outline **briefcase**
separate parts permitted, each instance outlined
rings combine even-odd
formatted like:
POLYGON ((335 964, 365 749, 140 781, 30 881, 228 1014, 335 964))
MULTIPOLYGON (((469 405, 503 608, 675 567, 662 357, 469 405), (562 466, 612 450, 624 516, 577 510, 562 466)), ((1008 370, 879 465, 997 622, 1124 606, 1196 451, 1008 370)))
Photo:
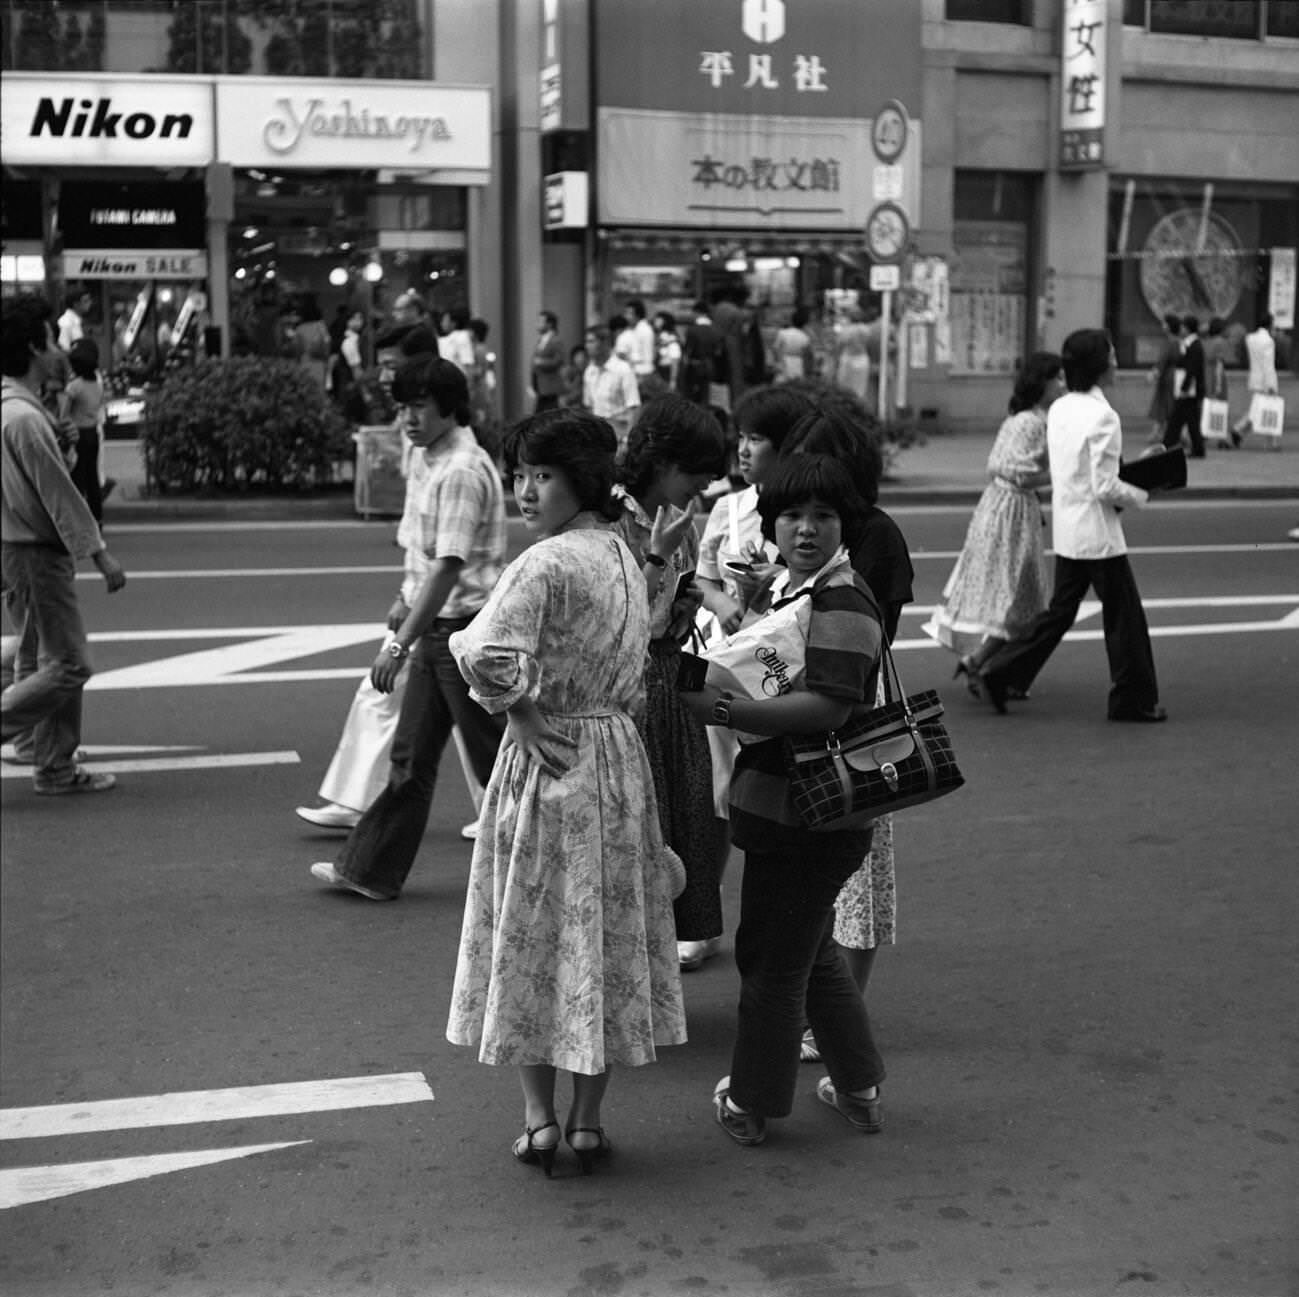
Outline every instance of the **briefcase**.
POLYGON ((1120 464, 1119 479, 1149 492, 1171 490, 1185 487, 1187 482, 1187 469, 1185 451, 1181 446, 1155 450, 1135 460, 1120 464))

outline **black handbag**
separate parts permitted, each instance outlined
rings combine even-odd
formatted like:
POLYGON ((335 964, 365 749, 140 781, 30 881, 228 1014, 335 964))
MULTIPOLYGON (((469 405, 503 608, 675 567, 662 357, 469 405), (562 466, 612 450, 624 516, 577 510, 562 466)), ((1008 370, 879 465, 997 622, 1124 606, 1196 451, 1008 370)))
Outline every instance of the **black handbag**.
POLYGON ((849 829, 862 827, 879 816, 932 801, 962 786, 965 781, 957 765, 950 738, 941 720, 944 708, 937 693, 931 690, 905 697, 890 648, 884 644, 881 667, 885 674, 885 703, 851 719, 845 727, 827 734, 790 736, 784 740, 786 763, 794 805, 805 827, 812 829, 849 829))

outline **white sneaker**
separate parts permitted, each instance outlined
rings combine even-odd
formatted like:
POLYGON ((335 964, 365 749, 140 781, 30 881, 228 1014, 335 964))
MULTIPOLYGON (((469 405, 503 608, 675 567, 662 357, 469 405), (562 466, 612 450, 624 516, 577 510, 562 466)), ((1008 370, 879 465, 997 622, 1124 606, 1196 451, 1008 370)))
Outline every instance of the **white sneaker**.
POLYGON ((314 862, 310 868, 311 875, 321 881, 339 888, 349 890, 374 901, 396 900, 396 897, 389 897, 355 883, 339 874, 333 862, 314 862))
POLYGON ((354 827, 361 817, 360 813, 333 803, 326 803, 320 807, 310 807, 302 806, 295 808, 295 813, 303 820, 317 827, 330 830, 347 831, 354 827))
POLYGON ((476 841, 478 834, 478 825, 476 821, 465 824, 460 831, 460 835, 462 839, 470 841, 476 841))
POLYGON ((692 971, 700 967, 704 961, 717 955, 721 949, 722 937, 718 936, 713 938, 699 941, 678 942, 678 958, 680 968, 684 971, 692 971))

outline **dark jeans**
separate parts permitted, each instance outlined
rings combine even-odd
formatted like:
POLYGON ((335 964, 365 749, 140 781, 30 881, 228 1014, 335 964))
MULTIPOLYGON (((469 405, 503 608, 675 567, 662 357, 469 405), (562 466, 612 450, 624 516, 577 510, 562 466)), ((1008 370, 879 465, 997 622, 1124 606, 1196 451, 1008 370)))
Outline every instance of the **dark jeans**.
POLYGON ((1204 456, 1205 448, 1201 428, 1202 400, 1194 398, 1176 398, 1173 403, 1172 410, 1165 425, 1163 440, 1163 446, 1174 447, 1180 444, 1183 430, 1187 431, 1191 444, 1191 455, 1196 456, 1204 456))
POLYGON ((409 658, 409 675, 392 744, 389 782, 351 832, 336 866, 341 876, 388 896, 398 895, 412 867, 426 828, 442 753, 456 725, 460 730, 476 777, 485 785, 489 780, 504 724, 502 719, 492 717, 470 699, 467 686, 447 646, 451 634, 467 626, 470 619, 438 619, 432 631, 419 639, 409 658))
POLYGON ((99 464, 101 447, 99 434, 96 426, 78 428, 76 462, 70 474, 74 484, 87 503, 96 521, 103 522, 103 503, 99 464))
POLYGON ((732 1056, 730 1094, 738 1106, 766 1117, 783 1117, 790 1112, 800 1068, 800 1044, 805 1025, 810 1025, 832 1081, 840 1091, 864 1090, 884 1080, 884 1063, 874 1043, 865 1004, 832 937, 834 902, 845 881, 860 867, 866 851, 859 844, 827 846, 810 833, 805 847, 798 851, 746 852, 735 954, 741 981, 737 1036, 732 1056))
POLYGON ((0 705, 0 732, 6 741, 32 731, 34 781, 39 787, 68 782, 75 778, 75 755, 80 742, 83 689, 92 672, 87 640, 75 593, 76 563, 70 555, 51 546, 6 544, 2 549, 4 600, 20 643, 15 667, 16 682, 5 688, 0 705), (30 670, 33 645, 35 650, 35 670, 30 670))
POLYGON ((1111 679, 1107 713, 1150 709, 1158 704, 1158 689, 1147 623, 1138 590, 1126 554, 1105 559, 1079 560, 1056 556, 1053 597, 1047 610, 1039 615, 1023 638, 1009 642, 985 663, 982 675, 1026 691, 1073 623, 1083 598, 1093 586, 1102 604, 1102 620, 1111 679))

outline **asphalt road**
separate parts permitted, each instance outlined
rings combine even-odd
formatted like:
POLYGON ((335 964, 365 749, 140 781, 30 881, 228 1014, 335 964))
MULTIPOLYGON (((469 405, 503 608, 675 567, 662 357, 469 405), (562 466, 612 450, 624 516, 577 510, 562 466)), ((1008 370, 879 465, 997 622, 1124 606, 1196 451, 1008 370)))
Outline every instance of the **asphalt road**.
MULTIPOLYGON (((0 981, 0 1287, 10 1297, 285 1295, 412 1297, 1022 1297, 1279 1297, 1299 1291, 1294 922, 1299 626, 1299 502, 1164 504, 1127 520, 1135 567, 1154 631, 1167 726, 1117 726, 1103 720, 1107 669, 1094 615, 1058 651, 1026 703, 1000 718, 951 685, 949 661, 917 629, 951 567, 968 509, 899 510, 917 564, 917 608, 902 620, 900 666, 908 689, 942 688, 968 787, 898 819, 899 945, 881 954, 870 1000, 889 1069, 883 1135, 857 1137, 808 1097, 759 1150, 737 1149, 713 1126, 708 1095, 727 1065, 736 983, 729 952, 686 979, 691 1043, 614 1080, 605 1114, 617 1155, 588 1180, 567 1164, 551 1183, 508 1158, 520 1113, 516 1080, 442 1039, 469 849, 457 836, 471 805, 453 760, 447 765, 420 860, 400 903, 382 906, 319 888, 306 869, 333 847, 291 815, 314 792, 398 578, 391 525, 120 527, 109 536, 131 579, 110 599, 92 572, 80 587, 99 672, 86 699, 85 739, 96 761, 171 765, 124 770, 113 794, 58 802, 39 798, 5 766, 0 981)), ((733 916, 740 866, 735 860, 727 898, 733 916)))

